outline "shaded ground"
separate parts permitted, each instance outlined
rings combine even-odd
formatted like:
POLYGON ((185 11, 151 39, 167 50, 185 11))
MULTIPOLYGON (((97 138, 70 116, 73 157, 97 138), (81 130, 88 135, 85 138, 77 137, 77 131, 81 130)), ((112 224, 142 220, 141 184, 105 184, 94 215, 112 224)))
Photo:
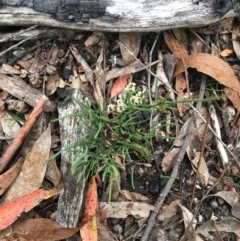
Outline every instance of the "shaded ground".
MULTIPOLYGON (((21 35, 14 41, 16 33, 1 45, 1 100, 1 152, 5 151, 38 102, 42 93, 49 97, 51 107, 45 109, 26 141, 21 138, 22 144, 4 168, 0 177, 2 207, 11 201, 41 188, 51 190, 55 187, 60 190, 66 181, 61 176, 61 156, 46 164, 47 158, 62 149, 63 144, 58 121, 51 121, 58 118, 58 110, 53 106, 60 106, 63 101, 71 97, 71 89, 81 90, 83 94, 83 101, 92 105, 96 109, 103 108, 103 117, 111 121, 118 119, 120 131, 109 124, 103 128, 104 142, 100 138, 98 141, 114 160, 106 163, 99 159, 96 177, 100 207, 97 212, 98 219, 97 223, 99 240, 240 240, 239 205, 239 123, 240 97, 238 27, 238 22, 225 21, 222 25, 192 30, 183 29, 159 33, 139 34, 81 33, 59 31, 58 36, 46 39, 30 40, 18 45, 21 35), (127 121, 122 113, 132 114, 137 106, 142 108, 136 119, 127 127, 129 134, 123 127, 127 121), (112 147, 116 140, 134 145, 121 155, 112 147), (119 170, 118 175, 104 179, 103 173, 110 164, 119 170), (110 193, 112 202, 117 205, 104 210, 110 193), (13 77, 13 83, 17 83, 21 86, 15 93, 9 77, 13 77), (136 83, 135 91, 128 92, 127 87, 129 83, 136 83), (146 142, 143 136, 136 138, 136 134, 151 133, 146 142), (118 110, 120 99, 127 107, 123 110, 118 110), (20 167, 11 168, 17 159, 20 167), (150 150, 148 154, 142 154, 145 147, 150 150), (130 140, 129 133, 136 139, 130 140), (30 94, 36 88, 39 92, 30 94), (148 218, 155 205, 155 211, 148 218), (113 105, 112 109, 108 110, 109 104, 113 105), (50 123, 49 132, 45 131, 50 123), (19 76, 24 82, 18 82, 19 76), (141 97, 138 92, 144 93, 141 97), (28 96, 30 100, 26 102, 28 96)), ((55 230, 54 222, 58 208, 58 194, 48 199, 31 206, 12 226, 7 220, 5 211, 0 209, 0 223, 3 230, 10 225, 14 228, 6 233, 2 232, 1 240, 79 240, 78 229, 55 230), (21 220, 29 220, 25 227, 21 220), (32 233, 39 231, 38 239, 32 233), (32 226, 34 218, 36 223, 32 226)), ((96 153, 88 157, 92 160, 99 158, 98 146, 89 147, 88 153, 96 153)), ((90 132, 95 131, 94 126, 101 122, 94 120, 90 132)), ((12 205, 13 212, 17 216, 16 206, 12 205)), ((107 154, 100 152, 106 160, 107 154)))

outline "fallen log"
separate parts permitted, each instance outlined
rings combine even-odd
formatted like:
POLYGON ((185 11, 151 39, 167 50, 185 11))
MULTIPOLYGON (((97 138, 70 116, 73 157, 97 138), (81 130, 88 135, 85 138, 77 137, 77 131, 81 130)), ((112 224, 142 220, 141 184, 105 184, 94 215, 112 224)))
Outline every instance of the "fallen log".
MULTIPOLYGON (((221 18, 237 16, 239 9, 239 0, 94 0, 97 2, 105 2, 107 6, 96 14, 89 15, 89 20, 82 17, 83 21, 75 22, 71 17, 71 9, 69 13, 67 18, 55 14, 51 14, 53 10, 46 11, 46 7, 41 10, 45 12, 39 12, 39 8, 27 4, 28 7, 21 7, 21 4, 26 1, 14 0, 2 0, 0 3, 0 26, 28 26, 35 25, 78 30, 117 32, 134 32, 132 31, 142 32, 159 31, 167 29, 186 27, 191 28, 204 26, 218 22, 221 18), (31 7, 38 10, 36 11, 30 8, 31 7), (62 20, 53 19, 54 17, 62 20)), ((75 2, 77 3, 95 1, 72 0, 54 0, 66 4, 75 2)), ((40 0, 34 0, 30 3, 40 0)))

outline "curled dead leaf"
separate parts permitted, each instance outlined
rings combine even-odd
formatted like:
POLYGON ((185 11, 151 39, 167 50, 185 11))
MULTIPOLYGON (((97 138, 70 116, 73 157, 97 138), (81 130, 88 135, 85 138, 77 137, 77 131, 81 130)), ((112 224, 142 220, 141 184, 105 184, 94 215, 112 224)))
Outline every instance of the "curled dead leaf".
POLYGON ((226 62, 219 58, 213 55, 205 53, 199 53, 191 55, 187 58, 186 64, 188 68, 196 68, 198 71, 210 76, 216 80, 221 84, 232 89, 240 95, 240 83, 235 75, 235 74, 231 67, 226 62))

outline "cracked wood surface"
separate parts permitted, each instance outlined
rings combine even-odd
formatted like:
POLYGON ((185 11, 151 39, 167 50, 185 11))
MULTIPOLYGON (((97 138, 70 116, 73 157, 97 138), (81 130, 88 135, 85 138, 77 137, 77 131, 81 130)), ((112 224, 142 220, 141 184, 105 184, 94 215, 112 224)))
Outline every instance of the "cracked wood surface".
MULTIPOLYGON (((61 169, 63 180, 63 187, 60 194, 58 202, 58 206, 56 222, 58 226, 71 228, 75 228, 77 226, 83 215, 85 190, 87 185, 83 178, 81 178, 81 173, 73 174, 71 170, 72 165, 71 163, 78 153, 82 151, 80 146, 76 146, 69 149, 68 148, 82 138, 83 138, 87 131, 87 129, 84 123, 80 123, 79 118, 75 118, 75 116, 68 116, 72 114, 81 113, 82 109, 80 105, 70 99, 62 103, 58 106, 61 143, 62 152, 61 153, 61 169)), ((82 100, 82 95, 81 91, 76 89, 71 91, 71 97, 77 100, 82 100)))
MULTIPOLYGON (((191 0, 108 0, 106 10, 104 16, 96 19, 90 19, 88 23, 76 22, 62 22, 52 18, 50 14, 41 13, 25 7, 16 7, 0 6, 0 26, 27 25, 25 26, 33 25, 48 26, 60 28, 71 29, 97 31, 120 32, 128 32, 132 31, 143 32, 158 31, 168 29, 184 27, 189 27, 187 28, 204 26, 218 22, 221 18, 220 14, 213 8, 213 4, 214 0, 205 0, 195 3, 191 0)), ((223 17, 231 16, 232 17, 236 15, 233 11, 231 11, 223 17)))

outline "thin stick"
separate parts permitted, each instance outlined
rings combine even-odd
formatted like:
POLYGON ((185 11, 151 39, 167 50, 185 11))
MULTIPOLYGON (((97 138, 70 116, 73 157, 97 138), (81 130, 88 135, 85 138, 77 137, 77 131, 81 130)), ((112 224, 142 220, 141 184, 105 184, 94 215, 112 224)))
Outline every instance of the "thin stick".
POLYGON ((41 113, 42 113, 44 104, 45 104, 48 98, 46 96, 42 96, 38 103, 37 104, 34 108, 32 112, 29 116, 26 122, 22 127, 13 141, 8 147, 5 152, 0 159, 0 174, 4 170, 16 152, 20 147, 30 132, 32 128, 36 122, 41 113))

